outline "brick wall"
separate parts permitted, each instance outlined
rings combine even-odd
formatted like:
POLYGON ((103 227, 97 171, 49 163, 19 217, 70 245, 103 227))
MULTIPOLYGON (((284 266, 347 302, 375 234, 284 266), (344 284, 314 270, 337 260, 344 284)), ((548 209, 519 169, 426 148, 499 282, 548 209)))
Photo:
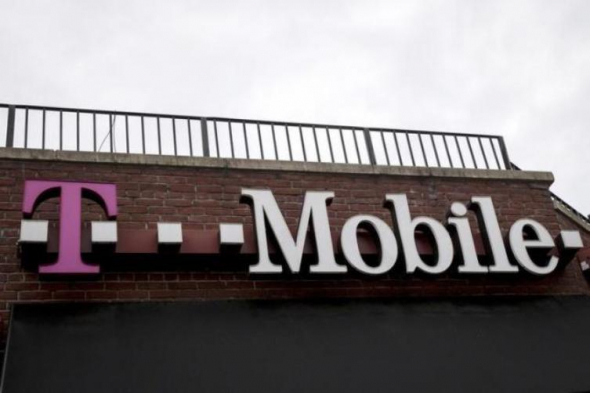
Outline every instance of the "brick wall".
MULTIPOLYGON (((502 229, 506 231, 516 219, 530 217, 544 224, 555 236, 561 227, 547 191, 550 182, 421 176, 364 175, 337 173, 306 173, 279 171, 93 163, 76 163, 2 159, 0 163, 0 312, 6 332, 10 304, 16 302, 105 301, 149 301, 203 299, 422 296, 543 294, 588 294, 588 287, 576 262, 547 277, 535 277, 525 274, 507 277, 460 277, 453 273, 435 277, 404 274, 397 269, 384 277, 368 278, 351 273, 344 276, 323 278, 287 275, 269 278, 253 277, 247 273, 248 263, 227 258, 223 260, 189 260, 175 264, 173 257, 163 256, 157 265, 134 260, 134 264, 110 264, 97 278, 69 279, 46 278, 22 268, 17 250, 24 180, 40 179, 108 182, 117 184, 119 212, 117 220, 120 229, 148 229, 163 221, 181 221, 185 229, 217 229, 220 222, 238 222, 253 226, 249 206, 239 203, 240 188, 271 188, 290 226, 296 228, 305 190, 334 190, 336 197, 328 210, 332 230, 339 231, 348 217, 357 214, 373 214, 391 223, 390 213, 381 206, 386 193, 406 193, 413 215, 426 215, 442 220, 452 201, 467 202, 472 195, 485 195, 493 198, 502 229)), ((49 200, 35 212, 35 218, 57 220, 58 200, 49 200)), ((85 220, 101 219, 103 212, 91 202, 85 202, 85 220)))

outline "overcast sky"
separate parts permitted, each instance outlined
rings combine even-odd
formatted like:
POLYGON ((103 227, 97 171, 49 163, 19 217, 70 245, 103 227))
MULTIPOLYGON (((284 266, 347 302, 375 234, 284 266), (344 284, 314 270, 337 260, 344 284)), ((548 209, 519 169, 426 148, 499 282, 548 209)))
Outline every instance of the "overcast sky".
POLYGON ((524 169, 552 171, 557 179, 551 190, 585 214, 590 214, 590 1, 319 1, 70 1, 0 1, 0 102, 8 103, 230 117, 493 134, 504 135, 512 161, 524 169))

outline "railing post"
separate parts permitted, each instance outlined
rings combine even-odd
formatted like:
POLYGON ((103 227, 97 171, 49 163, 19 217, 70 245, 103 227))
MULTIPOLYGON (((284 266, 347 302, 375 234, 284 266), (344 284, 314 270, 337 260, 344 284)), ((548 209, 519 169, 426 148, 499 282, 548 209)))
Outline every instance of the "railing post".
POLYGON ((11 105, 8 108, 7 130, 6 137, 6 147, 13 147, 14 143, 14 139, 15 117, 15 106, 11 105))
POLYGON ((500 146, 502 155, 506 169, 507 170, 512 170, 512 164, 510 161, 505 143, 503 137, 499 137, 500 146))
POLYGON ((363 128, 363 133, 365 141, 367 148, 369 159, 371 165, 376 165, 376 160, 373 146, 372 141, 370 137, 370 133, 369 129, 365 128, 364 130, 363 128))
POLYGON ((209 141, 208 135, 207 120, 206 118, 201 118, 201 131, 202 141, 203 155, 204 157, 208 157, 210 156, 209 147, 208 141, 209 141))

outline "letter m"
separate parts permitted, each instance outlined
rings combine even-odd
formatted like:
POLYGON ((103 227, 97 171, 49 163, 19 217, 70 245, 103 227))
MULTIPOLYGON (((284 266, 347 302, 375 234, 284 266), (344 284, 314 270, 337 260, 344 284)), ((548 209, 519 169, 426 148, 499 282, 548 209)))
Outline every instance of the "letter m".
POLYGON ((241 193, 243 201, 252 205, 259 258, 258 262, 248 270, 252 273, 281 273, 283 269, 281 265, 275 264, 270 260, 268 246, 267 227, 273 232, 285 260, 291 272, 296 274, 300 271, 305 242, 308 232, 310 221, 315 238, 318 260, 316 264, 310 266, 310 273, 343 273, 347 272, 347 267, 337 264, 335 260, 327 211, 327 206, 334 196, 334 192, 306 192, 295 241, 271 191, 265 190, 243 189, 241 193))

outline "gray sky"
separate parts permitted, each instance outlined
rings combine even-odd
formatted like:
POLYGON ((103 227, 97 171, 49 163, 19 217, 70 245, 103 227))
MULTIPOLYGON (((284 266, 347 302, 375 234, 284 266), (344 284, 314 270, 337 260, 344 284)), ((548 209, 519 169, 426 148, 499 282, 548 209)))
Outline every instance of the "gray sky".
POLYGON ((524 169, 552 171, 557 178, 552 190, 584 214, 590 214, 590 1, 302 1, 59 1, 0 1, 0 102, 10 103, 230 117, 493 134, 504 135, 512 161, 524 169))

